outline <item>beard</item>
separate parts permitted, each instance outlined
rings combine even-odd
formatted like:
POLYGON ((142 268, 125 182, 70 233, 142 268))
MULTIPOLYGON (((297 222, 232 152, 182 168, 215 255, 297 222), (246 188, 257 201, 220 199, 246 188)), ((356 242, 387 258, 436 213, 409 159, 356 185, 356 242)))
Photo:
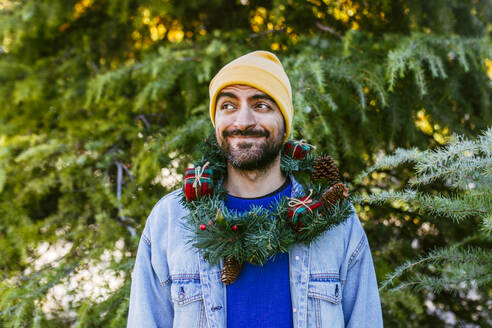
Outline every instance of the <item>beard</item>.
POLYGON ((280 153, 283 145, 283 131, 279 131, 277 135, 271 137, 268 131, 261 129, 253 129, 239 130, 235 130, 223 131, 221 139, 217 138, 219 146, 223 154, 228 161, 235 168, 244 171, 262 171, 268 169, 274 162, 280 153), (228 137, 234 135, 257 137, 266 137, 261 141, 239 141, 233 147, 230 143, 228 137))

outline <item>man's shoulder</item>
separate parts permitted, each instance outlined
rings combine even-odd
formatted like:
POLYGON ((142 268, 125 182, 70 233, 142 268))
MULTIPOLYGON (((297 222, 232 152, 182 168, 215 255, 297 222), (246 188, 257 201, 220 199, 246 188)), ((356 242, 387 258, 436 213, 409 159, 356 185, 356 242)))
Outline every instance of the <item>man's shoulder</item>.
POLYGON ((337 258, 341 261, 348 260, 351 262, 356 258, 358 253, 367 245, 367 238, 362 225, 357 215, 353 206, 351 204, 352 212, 346 220, 326 231, 313 241, 312 246, 315 247, 311 250, 318 253, 330 253, 330 256, 337 258))
POLYGON ((332 235, 337 236, 345 240, 356 239, 360 239, 365 233, 363 227, 354 207, 352 204, 350 204, 351 212, 348 217, 337 225, 325 232, 325 235, 332 235))
POLYGON ((181 201, 180 202, 182 195, 182 189, 177 189, 171 192, 170 192, 159 199, 155 205, 154 204, 153 211, 158 210, 168 206, 182 206, 181 201))
POLYGON ((343 225, 344 237, 345 242, 348 246, 348 250, 353 252, 357 248, 363 247, 367 242, 365 231, 353 205, 351 204, 352 213, 344 223, 343 225))
MULTIPOLYGON (((350 203, 351 213, 347 219, 335 226, 322 233, 319 237, 315 239, 313 245, 323 249, 328 248, 326 247, 333 248, 335 244, 341 253, 343 251, 348 252, 353 252, 367 244, 367 239, 362 225, 359 219, 354 206, 350 203)), ((291 178, 293 185, 292 193, 294 197, 301 197, 304 193, 304 188, 292 175, 291 178)))
POLYGON ((345 223, 344 228, 344 236, 345 254, 344 269, 347 270, 355 263, 359 260, 360 256, 364 251, 369 246, 367 237, 365 231, 361 222, 357 214, 353 205, 351 205, 352 209, 352 213, 345 223))
POLYGON ((169 225, 173 225, 188 213, 181 201, 182 195, 182 189, 177 189, 163 196, 153 207, 147 219, 143 234, 149 238, 153 235, 165 233, 169 225))

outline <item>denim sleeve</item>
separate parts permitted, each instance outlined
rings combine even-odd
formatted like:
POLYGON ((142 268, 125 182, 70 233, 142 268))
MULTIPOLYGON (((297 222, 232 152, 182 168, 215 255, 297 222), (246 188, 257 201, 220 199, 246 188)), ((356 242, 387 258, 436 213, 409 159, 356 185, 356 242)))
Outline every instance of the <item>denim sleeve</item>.
MULTIPOLYGON (((156 252, 159 248, 152 246, 158 246, 151 243, 150 232, 150 226, 157 215, 158 210, 154 209, 149 217, 140 241, 133 271, 130 298, 130 302, 127 326, 129 328, 138 328, 142 327, 151 328, 157 327, 161 328, 171 328, 173 324, 174 313, 170 295, 170 286, 169 279, 166 280, 160 279, 156 273, 152 264, 152 251, 156 252)), ((166 256, 165 252, 158 252, 159 261, 166 261, 166 256)))
MULTIPOLYGON (((382 314, 377 282, 372 258, 370 248, 365 234, 362 230, 362 234, 355 248, 350 255, 345 284, 343 289, 342 302, 345 324, 347 328, 376 327, 383 327, 382 314)), ((360 225, 358 218, 356 222, 360 225)))

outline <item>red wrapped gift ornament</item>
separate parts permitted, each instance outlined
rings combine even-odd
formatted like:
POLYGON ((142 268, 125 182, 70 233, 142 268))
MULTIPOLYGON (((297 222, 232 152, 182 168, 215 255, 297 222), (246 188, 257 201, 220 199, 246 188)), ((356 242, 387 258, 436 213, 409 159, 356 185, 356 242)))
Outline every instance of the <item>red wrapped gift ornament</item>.
POLYGON ((308 155, 313 147, 315 146, 313 146, 309 144, 304 140, 288 140, 284 145, 284 153, 290 157, 297 159, 302 159, 308 155))
POLYGON ((288 216, 291 218, 293 227, 298 230, 299 230, 303 227, 302 216, 308 212, 312 212, 323 204, 321 201, 316 201, 312 199, 311 200, 312 190, 311 190, 309 195, 305 196, 300 199, 293 198, 289 198, 289 203, 288 216))
POLYGON ((198 166, 198 167, 186 169, 185 174, 184 182, 185 182, 184 188, 185 196, 188 202, 191 201, 196 200, 205 195, 213 195, 213 180, 212 182, 213 173, 212 169, 206 167, 209 165, 208 161, 203 167, 198 166))

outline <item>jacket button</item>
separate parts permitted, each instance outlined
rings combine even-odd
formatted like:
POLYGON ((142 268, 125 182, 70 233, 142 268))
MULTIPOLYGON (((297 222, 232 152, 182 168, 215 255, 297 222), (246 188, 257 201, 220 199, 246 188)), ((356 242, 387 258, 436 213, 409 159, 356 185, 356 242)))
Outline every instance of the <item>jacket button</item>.
POLYGON ((299 260, 299 256, 295 256, 295 260, 298 261, 299 260))
POLYGON ((296 311, 296 308, 293 308, 293 312, 296 313, 297 309, 296 311))
POLYGON ((178 298, 181 302, 183 300, 185 296, 184 293, 179 293, 178 298))

